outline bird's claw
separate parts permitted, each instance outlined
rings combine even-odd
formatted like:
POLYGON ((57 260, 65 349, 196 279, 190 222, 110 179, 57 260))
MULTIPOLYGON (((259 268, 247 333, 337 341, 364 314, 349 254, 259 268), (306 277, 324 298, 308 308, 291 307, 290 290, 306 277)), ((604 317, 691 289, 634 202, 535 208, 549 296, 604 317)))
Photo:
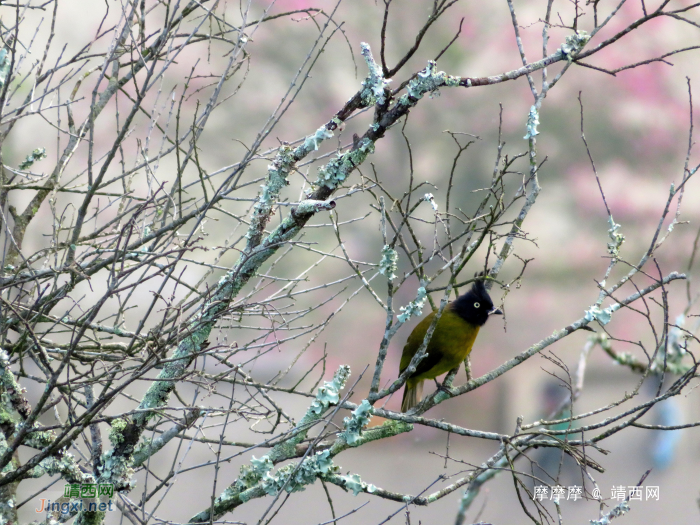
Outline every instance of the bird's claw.
POLYGON ((448 395, 450 398, 455 396, 454 395, 451 388, 441 383, 435 378, 434 380, 437 388, 437 392, 441 391, 448 395))

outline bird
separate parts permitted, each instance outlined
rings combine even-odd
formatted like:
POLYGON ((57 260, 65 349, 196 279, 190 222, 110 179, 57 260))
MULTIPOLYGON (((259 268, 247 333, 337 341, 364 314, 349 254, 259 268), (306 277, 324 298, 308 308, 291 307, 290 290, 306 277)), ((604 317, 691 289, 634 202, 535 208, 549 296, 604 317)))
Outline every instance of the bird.
MULTIPOLYGON (((433 333, 427 348, 427 354, 418 364, 415 371, 406 380, 401 409, 405 413, 419 403, 422 399, 423 381, 427 379, 434 379, 458 366, 469 354, 479 331, 491 315, 503 315, 502 311, 494 306, 482 278, 475 281, 469 291, 446 305, 433 333)), ((436 313, 432 312, 419 322, 409 336, 403 349, 400 365, 400 373, 403 373, 420 347, 436 313)))

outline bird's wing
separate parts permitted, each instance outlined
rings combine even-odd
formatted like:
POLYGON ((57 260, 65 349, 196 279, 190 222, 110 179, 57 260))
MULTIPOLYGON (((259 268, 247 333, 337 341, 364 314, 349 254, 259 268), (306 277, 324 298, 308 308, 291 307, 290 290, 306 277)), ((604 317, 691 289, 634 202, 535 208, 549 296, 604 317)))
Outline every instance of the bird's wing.
POLYGON ((431 349, 429 345, 427 356, 419 363, 413 376, 418 376, 429 371, 438 365, 443 356, 440 353, 435 351, 434 352, 435 348, 431 349))
MULTIPOLYGON (((422 320, 414 329, 408 338, 406 345, 404 347, 400 364, 400 373, 404 371, 409 365, 411 360, 421 345, 428 329, 436 313, 432 312, 422 320)), ((429 351, 427 356, 418 364, 416 371, 413 375, 415 376, 427 371, 434 367, 440 359, 440 353, 429 351)))

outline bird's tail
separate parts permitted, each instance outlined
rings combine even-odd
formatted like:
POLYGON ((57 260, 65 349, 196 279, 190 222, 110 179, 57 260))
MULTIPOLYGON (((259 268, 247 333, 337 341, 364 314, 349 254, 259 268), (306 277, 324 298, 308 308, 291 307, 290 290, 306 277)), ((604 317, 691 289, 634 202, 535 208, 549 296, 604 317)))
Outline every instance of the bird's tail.
POLYGON ((405 413, 406 412, 415 406, 421 401, 422 397, 423 385, 423 381, 419 381, 415 384, 406 383, 402 402, 401 411, 405 413))

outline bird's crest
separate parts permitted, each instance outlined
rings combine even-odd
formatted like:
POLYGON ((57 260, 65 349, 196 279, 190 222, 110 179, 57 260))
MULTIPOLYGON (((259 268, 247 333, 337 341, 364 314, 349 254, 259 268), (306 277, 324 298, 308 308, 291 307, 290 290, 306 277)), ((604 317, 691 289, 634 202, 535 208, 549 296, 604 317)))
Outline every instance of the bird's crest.
POLYGON ((480 297, 489 297, 488 293, 485 286, 487 272, 482 271, 474 274, 475 279, 476 279, 472 285, 471 290, 472 293, 480 297))

